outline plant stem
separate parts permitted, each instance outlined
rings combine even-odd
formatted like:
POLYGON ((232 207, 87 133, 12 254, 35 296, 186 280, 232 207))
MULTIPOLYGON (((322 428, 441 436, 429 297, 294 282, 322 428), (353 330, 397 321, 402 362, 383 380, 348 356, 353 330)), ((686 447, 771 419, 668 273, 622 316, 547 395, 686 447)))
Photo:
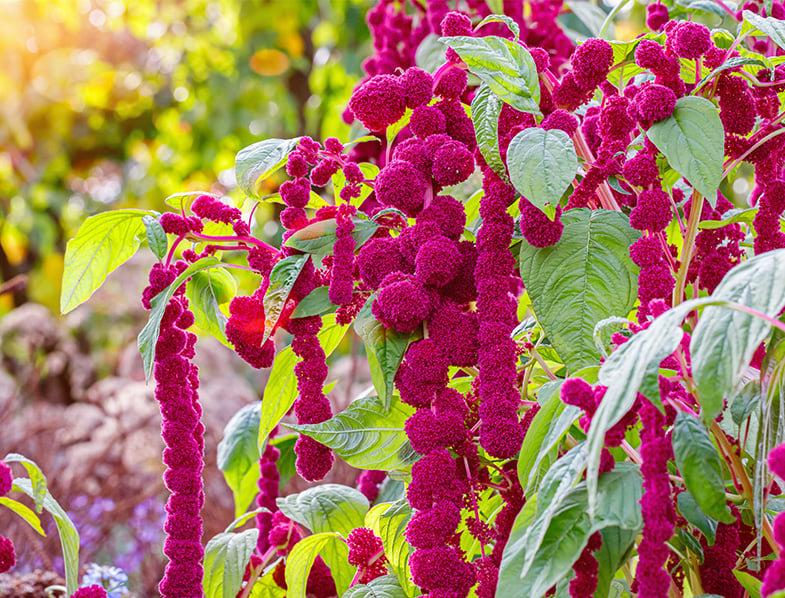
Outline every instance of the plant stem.
MULTIPOLYGON (((717 440, 721 450, 725 457, 729 462, 732 470, 734 474, 741 483, 744 497, 752 507, 754 504, 754 490, 743 464, 723 431, 716 422, 713 422, 711 428, 712 433, 717 440)), ((764 515, 761 526, 763 534, 776 556, 779 558, 780 552, 780 547, 774 540, 773 531, 771 525, 768 520, 764 515)))
POLYGON ((673 307, 677 306, 683 301, 687 275, 694 248, 694 245, 702 212, 704 198, 695 189, 692 195, 689 218, 688 222, 687 233, 682 250, 682 257, 673 296, 673 307))

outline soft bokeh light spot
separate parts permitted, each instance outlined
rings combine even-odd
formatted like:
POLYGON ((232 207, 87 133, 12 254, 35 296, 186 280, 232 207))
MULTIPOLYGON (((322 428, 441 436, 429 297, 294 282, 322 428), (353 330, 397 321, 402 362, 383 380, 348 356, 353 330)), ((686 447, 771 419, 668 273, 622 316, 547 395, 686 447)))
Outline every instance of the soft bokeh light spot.
POLYGON ((252 55, 250 61, 250 67, 257 74, 265 76, 277 76, 283 74, 289 67, 289 59, 284 53, 279 50, 273 49, 262 49, 252 55))

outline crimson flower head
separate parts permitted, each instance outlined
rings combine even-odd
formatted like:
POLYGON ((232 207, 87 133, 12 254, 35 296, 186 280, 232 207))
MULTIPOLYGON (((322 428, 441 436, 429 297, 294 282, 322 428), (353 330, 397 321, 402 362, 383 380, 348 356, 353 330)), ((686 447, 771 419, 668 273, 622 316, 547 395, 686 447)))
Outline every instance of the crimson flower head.
POLYGON ((16 557, 13 544, 10 539, 0 536, 0 573, 4 573, 10 570, 16 563, 16 557))
POLYGON ((432 173, 435 180, 442 185, 455 185, 467 179, 472 173, 475 167, 475 163, 473 155, 464 144, 458 141, 449 141, 437 149, 433 157, 432 173))
POLYGON ((409 216, 414 217, 422 209, 424 197, 426 190, 426 181, 424 176, 409 162, 401 160, 393 160, 378 174, 375 183, 375 190, 377 198, 382 205, 399 209, 409 216))
POLYGON ((659 31, 669 19, 669 13, 666 6, 658 2, 647 5, 646 10, 647 17, 646 22, 647 27, 653 31, 659 31))
POLYGON ((349 564, 357 566, 360 570, 360 583, 365 584, 383 575, 387 574, 386 559, 381 539, 376 536, 370 528, 356 528, 346 537, 349 548, 348 560, 349 564))
POLYGON ((637 204, 630 214, 630 223, 632 227, 638 230, 648 230, 652 232, 659 232, 665 229, 671 221, 672 216, 670 199, 667 193, 660 189, 644 190, 639 197, 637 204))
POLYGON ((444 72, 438 79, 434 88, 434 94, 443 98, 455 99, 460 97, 466 88, 468 77, 466 71, 460 68, 454 67, 444 72))
POLYGON ((433 78, 428 72, 416 67, 411 67, 404 72, 399 79, 406 107, 413 109, 428 103, 432 96, 433 78))
POLYGON ((0 496, 7 494, 12 489, 13 476, 11 468, 3 461, 0 461, 0 496))
POLYGON ((255 368, 271 367, 275 349, 273 340, 269 339, 263 346, 262 341, 265 335, 266 319, 262 302, 256 295, 235 297, 230 304, 230 316, 226 324, 226 337, 233 344, 238 355, 255 368))
POLYGON ((432 310, 431 300, 425 288, 418 282, 405 275, 394 273, 385 278, 372 306, 372 311, 376 318, 386 326, 394 328, 399 331, 406 333, 414 331, 430 314, 432 310))
POLYGON ((424 139, 434 134, 444 133, 446 126, 446 120, 442 112, 432 106, 421 105, 415 108, 412 113, 409 125, 413 133, 419 138, 424 139))
POLYGON ((76 593, 72 595, 72 598, 107 598, 107 592, 101 585, 95 584, 83 587, 78 589, 76 593))
POLYGON ((683 58, 694 59, 700 58, 704 53, 708 51, 712 44, 710 31, 705 25, 690 21, 680 22, 675 28, 675 39, 673 45, 676 54, 683 58))
POLYGON ((571 59, 575 81, 583 88, 594 88, 606 77, 613 63, 613 50, 608 41, 592 38, 580 45, 575 51, 571 59))
POLYGON ((356 117, 371 131, 382 131, 399 120, 404 114, 406 107, 406 100, 399 79, 392 75, 375 75, 354 92, 350 101, 349 106, 356 117))
POLYGON ((556 217, 553 221, 549 219, 547 215, 527 200, 521 197, 520 207, 521 211, 520 226, 522 234, 528 243, 536 247, 545 247, 553 245, 559 241, 564 227, 560 220, 561 207, 557 208, 557 212, 556 217))
POLYGON ((651 124, 663 120, 672 114, 675 107, 677 98, 673 90, 668 87, 654 83, 645 83, 635 97, 635 106, 638 115, 638 119, 643 123, 651 124))

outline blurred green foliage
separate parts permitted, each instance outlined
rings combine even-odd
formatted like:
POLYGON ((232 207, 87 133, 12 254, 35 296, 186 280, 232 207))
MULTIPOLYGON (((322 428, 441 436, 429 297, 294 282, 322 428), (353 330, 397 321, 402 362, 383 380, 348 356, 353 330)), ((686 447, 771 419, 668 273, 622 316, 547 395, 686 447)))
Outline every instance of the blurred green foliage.
MULTIPOLYGON (((371 0, 4 0, 0 2, 0 273, 3 282, 20 281, 13 292, 0 294, 0 314, 28 300, 44 303, 56 312, 65 243, 85 217, 108 208, 133 207, 162 209, 165 196, 190 189, 232 194, 234 156, 239 149, 260 139, 301 135, 348 137, 348 128, 341 120, 341 111, 361 74, 361 59, 370 53, 369 31, 363 19, 371 0)), ((265 206, 260 217, 271 216, 274 206, 265 206)))

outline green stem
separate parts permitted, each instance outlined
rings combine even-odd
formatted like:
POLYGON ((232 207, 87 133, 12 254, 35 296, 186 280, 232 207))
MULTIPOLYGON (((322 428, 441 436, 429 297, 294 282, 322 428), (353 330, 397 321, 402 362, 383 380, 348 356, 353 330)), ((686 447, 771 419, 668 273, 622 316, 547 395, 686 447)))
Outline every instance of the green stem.
POLYGON ((682 250, 682 257, 673 296, 673 307, 678 305, 684 300, 684 293, 686 286, 686 280, 690 262, 692 258, 695 240, 698 230, 698 226, 702 212, 704 198, 695 190, 692 195, 690 207, 690 211, 686 236, 682 250))

